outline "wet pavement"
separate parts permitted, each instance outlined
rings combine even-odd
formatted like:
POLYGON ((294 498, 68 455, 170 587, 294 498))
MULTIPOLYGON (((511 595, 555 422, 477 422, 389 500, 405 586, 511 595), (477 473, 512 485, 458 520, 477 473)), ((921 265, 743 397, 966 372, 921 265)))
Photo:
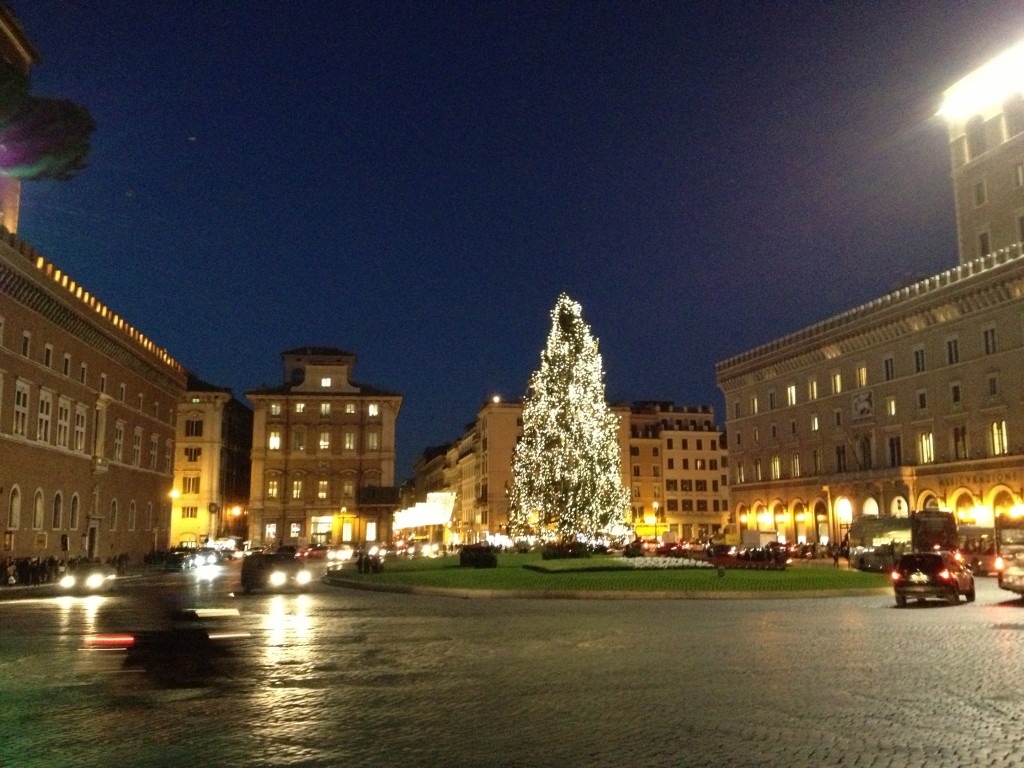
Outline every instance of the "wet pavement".
POLYGON ((1024 604, 982 578, 977 602, 952 608, 936 602, 897 611, 890 596, 725 601, 477 600, 353 591, 317 584, 306 594, 236 596, 237 566, 218 575, 168 574, 126 580, 103 598, 39 598, 0 601, 0 677, 3 685, 0 742, 0 766, 165 766, 188 764, 235 766, 813 766, 1017 765, 1024 746, 1019 718, 1024 706, 1024 604), (193 605, 230 609, 207 625, 237 636, 223 642, 231 652, 195 668, 176 655, 170 672, 123 667, 119 652, 82 651, 85 635, 171 628, 175 610, 193 605))

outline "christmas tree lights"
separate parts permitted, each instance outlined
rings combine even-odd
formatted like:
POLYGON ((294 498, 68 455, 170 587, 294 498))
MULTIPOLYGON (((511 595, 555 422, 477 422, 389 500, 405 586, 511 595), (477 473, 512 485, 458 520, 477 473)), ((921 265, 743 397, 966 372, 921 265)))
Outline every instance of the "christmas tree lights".
POLYGON ((552 327, 541 357, 541 367, 532 375, 523 410, 523 435, 513 454, 513 485, 510 492, 509 529, 513 536, 531 534, 568 541, 591 538, 596 534, 622 525, 630 494, 621 481, 618 419, 605 402, 602 362, 597 343, 583 319, 581 306, 562 293, 552 311, 552 327))

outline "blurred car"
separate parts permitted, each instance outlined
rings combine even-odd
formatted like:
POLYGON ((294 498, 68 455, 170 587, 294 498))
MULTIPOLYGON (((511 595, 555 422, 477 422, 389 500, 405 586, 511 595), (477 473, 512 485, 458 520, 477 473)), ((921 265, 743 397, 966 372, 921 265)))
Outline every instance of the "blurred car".
POLYGON ((209 547, 203 547, 194 551, 193 560, 195 566, 210 565, 216 564, 220 562, 222 558, 221 552, 215 548, 209 547))
POLYGON ((58 587, 62 592, 72 594, 96 594, 104 592, 111 588, 116 578, 116 571, 113 566, 96 563, 79 565, 74 570, 70 570, 58 580, 58 587))
POLYGON ((312 573, 306 566, 304 560, 286 552, 278 552, 271 554, 253 554, 243 560, 241 575, 242 590, 246 593, 259 589, 270 591, 292 589, 304 591, 312 579, 312 573))
POLYGON ((961 594, 966 597, 967 602, 973 602, 976 596, 974 575, 966 565, 952 553, 940 551, 902 555, 891 573, 893 582, 896 605, 905 608, 908 598, 914 598, 921 602, 930 597, 944 599, 951 605, 959 604, 961 594))
POLYGON ((354 549, 349 545, 340 545, 340 546, 329 548, 326 555, 327 559, 331 561, 343 562, 352 559, 354 555, 354 549))
POLYGON ((328 545, 319 544, 309 547, 302 551, 301 555, 305 557, 316 559, 321 559, 326 558, 329 550, 328 545))

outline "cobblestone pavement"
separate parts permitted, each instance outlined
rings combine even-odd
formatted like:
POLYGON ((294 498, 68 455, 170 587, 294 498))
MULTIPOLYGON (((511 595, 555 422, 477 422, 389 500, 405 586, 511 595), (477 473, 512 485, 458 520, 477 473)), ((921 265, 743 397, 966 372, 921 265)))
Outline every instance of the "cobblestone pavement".
POLYGON ((233 597, 225 580, 202 583, 185 574, 131 583, 106 600, 49 599, 0 602, 0 766, 560 766, 1017 766, 1024 754, 1024 604, 980 579, 978 601, 953 608, 937 603, 896 610, 890 596, 778 600, 677 601, 469 600, 350 591, 318 585, 307 595, 233 597), (207 686, 163 686, 142 673, 121 671, 114 656, 78 651, 84 633, 158 625, 163 607, 188 603, 238 608, 237 626, 251 632, 207 686))

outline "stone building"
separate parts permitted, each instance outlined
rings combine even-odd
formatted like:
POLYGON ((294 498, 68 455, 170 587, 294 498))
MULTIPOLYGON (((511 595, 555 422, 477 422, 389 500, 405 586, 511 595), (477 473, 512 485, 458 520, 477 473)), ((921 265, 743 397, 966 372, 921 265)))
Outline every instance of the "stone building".
POLYGON ((1024 47, 1022 43, 946 90, 940 112, 948 121, 960 247, 960 265, 719 363, 715 374, 726 399, 732 511, 743 528, 775 530, 785 538, 821 542, 842 538, 852 520, 862 515, 906 515, 909 510, 936 507, 954 509, 961 522, 991 527, 995 514, 1021 504, 1024 489, 1024 390, 1024 260, 1020 246, 1024 230, 1024 123, 1021 98, 1024 87, 1024 47))
POLYGON ((168 494, 171 488, 175 413, 186 384, 186 371, 165 352, 61 270, 13 234, 0 236, 0 512, 3 522, 3 554, 10 556, 84 556, 106 558, 125 553, 135 561, 148 551, 167 546, 168 494))
POLYGON ((356 355, 336 348, 305 347, 283 352, 284 383, 279 386, 254 390, 245 394, 254 407, 249 511, 251 540, 257 544, 313 545, 390 540, 392 516, 400 504, 395 483, 395 427, 403 396, 396 393, 352 381, 356 355))
POLYGON ((176 439, 170 527, 172 544, 190 547, 201 546, 208 540, 231 536, 240 540, 248 537, 247 521, 250 481, 253 414, 250 408, 235 398, 229 389, 211 385, 190 374, 186 394, 177 409, 176 439))

